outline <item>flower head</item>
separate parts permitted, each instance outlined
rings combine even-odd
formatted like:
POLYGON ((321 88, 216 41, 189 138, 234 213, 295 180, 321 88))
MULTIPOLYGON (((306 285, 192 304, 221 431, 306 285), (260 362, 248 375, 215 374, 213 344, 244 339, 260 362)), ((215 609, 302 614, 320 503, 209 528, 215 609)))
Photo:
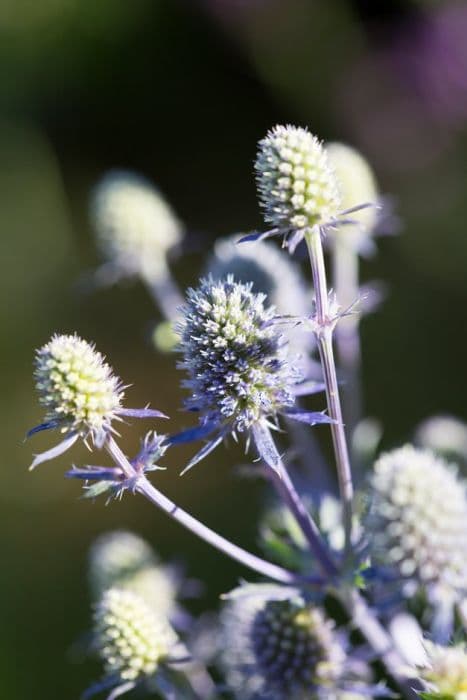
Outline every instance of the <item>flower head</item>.
MULTIPOLYGON (((239 236, 233 236, 217 241, 207 268, 209 274, 216 280, 224 279, 231 273, 237 281, 244 283, 252 282, 252 292, 263 293, 267 296, 267 302, 274 306, 279 315, 299 317, 306 317, 310 310, 311 300, 298 266, 293 263, 287 254, 270 243, 264 242, 238 244, 239 236)), ((287 333, 291 350, 297 353, 309 353, 312 335, 299 327, 295 327, 287 333)))
POLYGON ((339 192, 333 171, 329 163, 327 154, 320 141, 304 128, 289 126, 275 126, 259 144, 255 168, 260 201, 266 222, 270 223, 276 232, 284 234, 293 233, 288 245, 293 250, 303 237, 306 231, 317 225, 322 226, 336 219, 340 209, 339 192))
POLYGON ((171 442, 179 442, 202 438, 216 432, 215 438, 190 463, 190 467, 202 458, 227 435, 247 432, 281 413, 312 424, 329 420, 323 414, 310 413, 293 408, 301 377, 288 353, 287 341, 273 322, 275 308, 265 306, 265 294, 253 294, 251 284, 241 284, 228 275, 227 280, 215 281, 211 278, 203 279, 198 288, 189 290, 178 331, 181 338, 180 351, 184 357, 178 366, 188 372, 188 378, 183 384, 191 391, 185 407, 200 414, 200 426, 173 437, 171 442))
POLYGON ((55 457, 64 452, 80 437, 85 439, 89 438, 98 446, 102 446, 107 436, 113 431, 112 422, 122 416, 147 417, 164 417, 161 412, 150 409, 123 409, 122 404, 125 389, 119 378, 115 376, 102 354, 97 351, 93 345, 75 335, 56 335, 36 353, 34 374, 40 403, 46 408, 45 422, 29 431, 29 435, 48 429, 57 428, 67 436, 58 446, 36 457, 31 468, 42 462, 55 457))
POLYGON ((95 646, 105 665, 106 676, 115 679, 115 684, 131 681, 135 682, 153 675, 168 657, 177 640, 175 633, 167 622, 153 611, 141 597, 130 591, 113 588, 105 592, 96 608, 94 619, 95 646))
POLYGON ((222 613, 223 643, 223 662, 226 669, 227 682, 239 698, 259 698, 267 700, 334 698, 345 670, 346 658, 342 642, 334 629, 333 623, 325 617, 321 609, 307 602, 299 591, 265 584, 253 586, 245 585, 229 594, 227 604, 222 613))
POLYGON ((159 562, 153 550, 147 542, 135 534, 125 531, 114 531, 105 533, 96 539, 91 548, 89 555, 89 579, 94 596, 98 599, 107 589, 114 588, 132 591, 144 599, 149 606, 163 616, 168 618, 172 615, 175 606, 176 582, 168 569, 159 562))
MULTIPOLYGON (((347 210, 364 203, 376 203, 378 196, 378 189, 374 174, 367 160, 356 150, 347 145, 340 143, 328 143, 326 149, 329 161, 335 173, 338 190, 343 209, 347 210)), ((335 235, 343 234, 339 237, 340 242, 347 243, 358 250, 363 247, 364 243, 375 227, 378 217, 377 207, 366 207, 354 213, 352 217, 356 222, 354 226, 346 227, 345 231, 337 229, 335 235)))
POLYGON ((424 644, 428 659, 426 667, 422 669, 421 674, 422 679, 426 681, 432 691, 436 693, 436 696, 448 700, 467 700, 467 650, 464 644, 454 645, 456 646, 445 647, 426 641, 424 644))
POLYGON ((100 248, 105 256, 123 275, 141 275, 150 279, 159 276, 166 268, 166 257, 169 250, 179 243, 182 237, 181 225, 167 203, 159 192, 149 181, 134 173, 123 171, 110 171, 97 185, 92 198, 91 215, 100 248))
POLYGON ((371 480, 370 509, 366 524, 371 538, 370 543, 371 550, 377 562, 395 572, 404 580, 413 582, 417 585, 430 588, 438 587, 460 593, 467 589, 467 565, 465 555, 467 540, 467 501, 465 488, 447 462, 430 452, 408 445, 382 455, 376 462, 371 480))

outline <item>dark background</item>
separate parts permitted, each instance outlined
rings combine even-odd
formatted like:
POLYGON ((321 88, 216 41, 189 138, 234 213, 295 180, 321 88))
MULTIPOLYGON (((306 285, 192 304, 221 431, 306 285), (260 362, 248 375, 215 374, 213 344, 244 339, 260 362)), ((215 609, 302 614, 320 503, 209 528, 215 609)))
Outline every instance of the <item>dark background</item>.
MULTIPOLYGON (((214 237, 262 225, 251 171, 257 142, 275 122, 306 125, 325 140, 342 140, 357 146, 373 163, 382 192, 391 194, 404 227, 400 236, 380 240, 378 256, 363 265, 364 279, 382 278, 392 291, 381 312, 365 320, 363 327, 365 412, 384 421, 386 447, 408 440, 415 424, 433 412, 450 412, 466 419, 466 222, 467 11, 465 2, 347 2, 335 0, 83 0, 0 0, 0 174, 2 410, 2 487, 0 491, 0 698, 74 699, 100 671, 77 663, 70 646, 90 624, 85 555, 95 535, 110 527, 128 527, 146 536, 164 556, 186 560, 189 572, 207 582, 206 605, 248 573, 195 540, 147 504, 129 496, 109 506, 79 500, 79 485, 62 479, 66 467, 87 457, 79 447, 69 456, 28 473, 31 453, 50 446, 55 436, 43 435, 23 445, 24 432, 42 419, 30 378, 33 353, 55 331, 76 332, 97 342, 124 381, 135 385, 128 392, 128 405, 152 404, 172 416, 172 429, 188 422, 179 409, 182 397, 173 356, 158 356, 147 341, 148 327, 158 316, 141 286, 135 283, 84 296, 76 286, 81 274, 98 264, 87 216, 88 193, 96 179, 111 166, 135 168, 157 183, 188 227, 190 254, 176 265, 175 273, 182 286, 192 282, 214 237)), ((237 480, 231 468, 239 453, 221 450, 181 480, 178 473, 191 451, 178 449, 168 457, 169 472, 157 475, 158 483, 181 504, 236 541, 255 547, 255 518, 262 491, 254 481, 237 480)), ((134 449, 143 427, 135 425, 125 430, 123 446, 134 449)))

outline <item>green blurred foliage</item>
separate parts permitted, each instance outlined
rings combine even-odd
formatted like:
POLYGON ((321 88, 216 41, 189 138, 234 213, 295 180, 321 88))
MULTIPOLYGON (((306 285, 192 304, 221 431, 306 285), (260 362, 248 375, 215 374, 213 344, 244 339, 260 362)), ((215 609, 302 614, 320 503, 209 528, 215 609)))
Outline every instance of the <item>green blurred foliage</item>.
MULTIPOLYGON (((190 284, 215 236, 261 226, 252 172, 256 141, 276 122, 307 124, 324 139, 349 141, 370 156, 383 191, 394 195, 404 229, 401 236, 380 241, 378 257, 363 264, 364 279, 383 278, 391 293, 381 312, 363 322, 364 380, 367 413, 384 421, 384 445, 396 445, 409 438, 414 425, 432 412, 446 411, 467 419, 463 390, 467 379, 464 319, 467 298, 465 165, 467 144, 465 125, 436 124, 430 132, 441 146, 426 160, 419 160, 427 135, 413 143, 418 128, 397 111, 398 76, 391 75, 392 92, 379 90, 390 79, 375 69, 358 82, 354 67, 396 31, 410 5, 399 2, 399 17, 366 13, 365 3, 294 0, 190 0, 83 1, 74 0, 4 1, 0 5, 0 181, 2 378, 1 411, 4 486, 1 492, 0 695, 13 700, 75 698, 99 671, 90 664, 82 666, 79 639, 90 623, 85 564, 85 552, 96 533, 117 526, 132 528, 149 539, 164 556, 186 559, 190 573, 207 581, 206 605, 247 573, 195 540, 148 505, 129 497, 108 507, 79 500, 79 486, 62 478, 70 460, 63 458, 29 475, 30 454, 51 445, 52 435, 40 435, 24 445, 25 431, 41 419, 31 380, 32 352, 56 330, 75 331, 95 341, 126 383, 129 405, 151 404, 172 416, 171 431, 190 422, 179 410, 182 397, 173 355, 156 355, 150 344, 151 328, 160 319, 140 285, 129 285, 87 294, 81 275, 98 265, 87 218, 87 197, 98 175, 114 165, 134 168, 155 180, 189 228, 189 254, 174 266, 181 285, 190 284), (388 143, 399 160, 378 147, 388 143), (387 119, 378 123, 380 103, 387 119)), ((231 466, 243 458, 238 452, 220 450, 181 480, 177 475, 191 450, 179 448, 167 457, 168 471, 156 474, 162 488, 181 504, 236 541, 255 547, 256 513, 263 493, 255 480, 238 480, 231 466)), ((136 448, 142 426, 125 427, 123 444, 128 451, 136 448)), ((89 458, 85 449, 75 448, 72 458, 78 463, 89 458)))

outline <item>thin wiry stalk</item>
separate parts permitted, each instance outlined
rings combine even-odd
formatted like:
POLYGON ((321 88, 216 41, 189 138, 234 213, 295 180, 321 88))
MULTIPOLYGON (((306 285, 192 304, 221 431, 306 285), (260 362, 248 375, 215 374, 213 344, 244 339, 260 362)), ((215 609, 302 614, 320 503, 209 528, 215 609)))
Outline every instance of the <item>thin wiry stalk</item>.
POLYGON ((345 538, 345 551, 348 556, 351 551, 353 486, 348 447, 344 427, 333 349, 333 322, 330 318, 328 291, 320 227, 315 227, 307 233, 306 238, 311 265, 315 293, 317 330, 316 335, 326 388, 327 403, 329 415, 334 421, 331 425, 331 429, 341 498, 343 507, 343 515, 345 538))
POLYGON ((167 514, 193 533, 234 560, 262 575, 283 584, 297 585, 298 583, 307 584, 321 584, 321 579, 315 579, 311 577, 299 577, 292 572, 259 557, 234 544, 208 527, 179 507, 152 485, 144 475, 137 473, 113 438, 109 437, 105 445, 107 450, 128 479, 134 483, 134 490, 143 495, 150 501, 167 514))
POLYGON ((143 276, 144 283, 151 297, 164 316, 169 321, 174 321, 177 316, 178 312, 184 301, 183 297, 174 279, 168 266, 167 265, 165 271, 152 278, 148 275, 143 276))

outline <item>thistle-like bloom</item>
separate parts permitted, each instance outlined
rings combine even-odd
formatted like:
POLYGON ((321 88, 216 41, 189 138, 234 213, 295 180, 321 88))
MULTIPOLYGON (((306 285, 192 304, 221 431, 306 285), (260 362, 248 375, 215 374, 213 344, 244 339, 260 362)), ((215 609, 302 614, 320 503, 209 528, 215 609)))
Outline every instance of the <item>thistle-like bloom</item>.
MULTIPOLYGON (((213 254, 208 262, 207 271, 216 280, 224 279, 231 273, 237 281, 244 283, 252 282, 252 292, 263 293, 267 296, 267 302, 275 307, 278 314, 282 316, 306 317, 310 313, 311 296, 306 287, 299 267, 295 265, 288 255, 270 243, 259 241, 255 244, 246 242, 239 245, 239 236, 234 235, 228 238, 218 240, 215 245, 213 254)), ((287 333, 291 351, 300 354, 309 352, 313 335, 296 326, 287 333)))
MULTIPOLYGON (((335 174, 339 194, 343 209, 348 210, 363 203, 376 203, 379 195, 375 176, 367 160, 356 150, 347 145, 340 143, 330 143, 325 146, 328 158, 335 174)), ((369 246, 368 238, 371 234, 378 220, 378 211, 376 207, 367 207, 355 212, 353 216, 356 225, 348 227, 343 231, 336 229, 335 235, 339 236, 339 242, 346 243, 359 252, 364 252, 369 246)))
POLYGON ((421 678, 427 683, 432 693, 429 697, 451 700, 467 700, 467 650, 465 644, 445 647, 425 641, 424 645, 427 655, 427 666, 421 670, 421 678))
MULTIPOLYGON (((339 193, 335 176, 322 143, 313 135, 305 129, 288 125, 275 127, 260 141, 255 168, 260 201, 266 222, 271 224, 273 229, 261 237, 280 234, 285 236, 286 244, 292 253, 306 232, 315 226, 324 226, 336 223, 340 210, 339 193)), ((259 237, 254 235, 246 238, 252 240, 259 237)))
POLYGON ((177 584, 171 571, 159 562, 153 550, 147 542, 140 537, 130 532, 124 531, 113 531, 102 535, 96 539, 91 548, 89 555, 89 579, 92 591, 96 599, 100 598, 107 589, 116 588, 123 590, 129 590, 139 595, 151 608, 168 620, 174 612, 176 603, 175 597, 177 584))
POLYGON ((202 280, 197 290, 189 289, 186 306, 182 310, 182 320, 178 329, 181 338, 180 349, 184 357, 178 366, 188 372, 188 378, 183 384, 191 391, 185 407, 200 414, 200 426, 173 437, 171 442, 182 442, 217 434, 190 463, 187 468, 192 466, 212 450, 229 434, 252 433, 261 456, 267 461, 267 445, 261 445, 262 427, 282 413, 301 421, 313 424, 329 420, 321 413, 311 413, 294 408, 296 394, 301 392, 300 377, 288 352, 287 342, 273 322, 275 311, 273 307, 265 307, 265 294, 253 294, 251 286, 236 282, 229 275, 226 280, 216 282, 210 278, 202 280))
POLYGON ((177 642, 176 634, 167 622, 153 611, 141 597, 130 591, 113 588, 105 592, 96 609, 94 619, 94 633, 95 647, 104 662, 106 677, 115 686, 130 690, 137 683, 154 675, 162 664, 168 660, 171 652, 177 642))
POLYGON ((122 404, 125 388, 119 378, 115 376, 101 353, 95 350, 94 346, 75 335, 63 335, 55 334, 49 342, 37 351, 35 362, 35 379, 40 402, 46 410, 45 422, 29 431, 29 435, 43 430, 56 428, 66 435, 65 439, 53 449, 36 456, 30 468, 61 454, 74 444, 79 437, 90 439, 92 443, 99 447, 103 445, 107 436, 114 431, 111 422, 124 416, 143 417, 164 417, 161 412, 150 409, 123 409, 122 404))
POLYGON ((467 544, 467 499, 464 485, 458 478, 452 466, 432 453, 408 445, 382 455, 376 462, 371 480, 370 508, 366 524, 370 539, 370 545, 375 561, 407 581, 431 590, 446 590, 462 596, 467 588, 467 563, 465 555, 467 544))
POLYGON ((151 280, 165 273, 167 253, 182 240, 182 227, 168 204, 156 188, 144 178, 134 173, 123 171, 110 171, 97 185, 92 198, 91 215, 98 242, 103 254, 119 275, 127 276, 138 275, 151 280))
POLYGON ((243 586, 229 594, 221 618, 223 634, 223 664, 226 670, 227 682, 238 698, 247 699, 269 700, 336 699, 344 689, 343 680, 346 673, 346 657, 343 640, 335 630, 333 622, 325 617, 321 609, 307 602, 298 590, 265 584, 243 586))

